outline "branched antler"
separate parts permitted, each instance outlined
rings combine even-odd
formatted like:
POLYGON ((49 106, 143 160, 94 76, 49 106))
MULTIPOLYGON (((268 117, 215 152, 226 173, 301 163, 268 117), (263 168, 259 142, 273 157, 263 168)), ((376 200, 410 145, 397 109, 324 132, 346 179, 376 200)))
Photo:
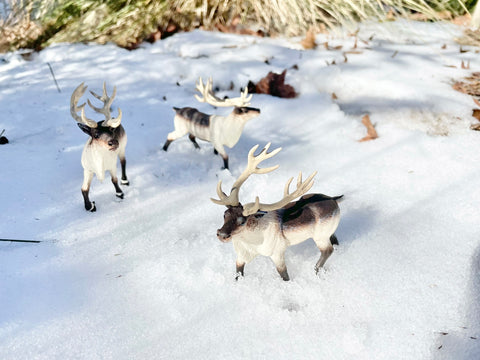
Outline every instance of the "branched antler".
MULTIPOLYGON (((272 171, 278 168, 278 165, 266 168, 258 168, 258 165, 263 161, 276 155, 282 148, 278 148, 269 153, 268 150, 271 144, 269 142, 262 151, 256 157, 254 154, 259 145, 254 146, 248 153, 248 163, 246 168, 233 184, 230 194, 227 196, 221 189, 222 181, 220 180, 217 185, 217 193, 220 200, 210 199, 215 203, 219 205, 232 206, 237 206, 240 204, 239 199, 239 191, 241 186, 248 178, 252 174, 264 174, 272 171)), ((284 196, 280 201, 270 204, 266 204, 260 203, 258 195, 253 203, 249 203, 243 206, 243 215, 246 216, 254 214, 259 211, 273 211, 282 208, 295 199, 303 195, 310 190, 314 182, 314 177, 317 173, 315 170, 304 182, 302 179, 302 174, 300 171, 297 181, 296 189, 290 193, 290 187, 293 177, 288 180, 284 189, 284 196)))
POLYGON ((313 185, 314 181, 313 179, 317 172, 315 171, 304 181, 302 181, 302 174, 300 171, 297 181, 297 186, 296 190, 292 193, 289 192, 290 185, 294 177, 291 177, 287 182, 284 191, 284 197, 279 201, 275 203, 271 204, 263 204, 259 202, 259 198, 257 195, 255 202, 244 205, 243 215, 246 216, 253 214, 259 211, 273 211, 281 208, 285 206, 290 202, 300 196, 304 195, 313 185))
POLYGON ((228 99, 221 99, 215 96, 212 90, 212 78, 209 78, 205 84, 203 82, 201 76, 196 84, 196 90, 199 91, 202 96, 195 94, 195 98, 200 102, 205 102, 211 105, 221 107, 231 107, 229 106, 245 107, 249 105, 252 95, 248 95, 248 91, 247 87, 241 94, 240 97, 228 99))
POLYGON ((96 128, 98 123, 91 119, 88 119, 85 115, 85 111, 84 109, 86 104, 84 102, 81 106, 76 105, 85 92, 88 86, 84 86, 83 81, 73 92, 71 97, 70 106, 70 111, 73 118, 78 122, 86 125, 91 128, 96 128), (79 117, 78 112, 81 111, 81 115, 79 117))
POLYGON ((113 91, 111 97, 108 96, 106 89, 106 82, 103 83, 103 92, 102 96, 99 95, 92 91, 89 92, 95 97, 104 103, 102 108, 95 107, 88 99, 87 101, 89 106, 95 111, 104 115, 106 120, 102 124, 102 126, 115 128, 119 126, 121 122, 122 114, 121 110, 122 109, 118 108, 118 114, 117 118, 111 118, 110 108, 116 95, 116 88, 114 85, 113 91))
POLYGON ((240 204, 239 199, 239 191, 241 186, 251 174, 264 174, 273 171, 279 167, 278 165, 266 168, 258 168, 258 166, 261 162, 274 156, 282 149, 278 148, 269 153, 267 152, 271 144, 269 142, 258 155, 253 156, 259 145, 255 145, 248 153, 248 162, 246 168, 234 183, 228 196, 222 191, 221 187, 222 181, 220 180, 217 185, 217 193, 220 200, 218 200, 211 198, 213 202, 219 205, 232 206, 236 206, 240 204))

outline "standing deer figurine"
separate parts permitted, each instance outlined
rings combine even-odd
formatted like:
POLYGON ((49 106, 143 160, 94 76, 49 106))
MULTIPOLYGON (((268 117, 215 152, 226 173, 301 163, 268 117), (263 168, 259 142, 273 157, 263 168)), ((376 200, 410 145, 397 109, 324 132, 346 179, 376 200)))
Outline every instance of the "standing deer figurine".
POLYGON ((106 83, 103 84, 103 92, 102 96, 90 91, 93 96, 103 102, 103 108, 98 108, 93 106, 89 99, 87 101, 89 106, 96 112, 105 115, 105 120, 97 122, 86 117, 85 114, 85 103, 79 106, 77 104, 79 100, 83 95, 88 87, 82 82, 72 93, 70 104, 70 111, 73 118, 78 122, 77 124, 83 132, 90 136, 85 145, 82 154, 81 161, 84 171, 84 177, 83 184, 81 189, 84 200, 85 209, 92 212, 96 211, 95 202, 89 201, 89 189, 94 173, 101 182, 105 177, 105 171, 109 171, 111 176, 111 180, 115 188, 117 197, 123 199, 124 194, 118 183, 116 172, 117 170, 117 158, 120 158, 122 172, 121 181, 121 185, 130 185, 126 175, 126 167, 125 150, 127 142, 127 135, 121 123, 122 115, 120 108, 118 108, 118 117, 112 118, 110 112, 110 107, 116 95, 116 87, 113 88, 112 96, 108 97, 106 89, 106 83), (78 115, 79 110, 82 113, 78 115))
POLYGON ((257 195, 255 202, 242 205, 239 201, 239 191, 241 186, 251 174, 265 174, 277 169, 278 165, 267 168, 257 168, 261 162, 274 156, 282 149, 280 148, 268 153, 269 142, 259 155, 253 156, 259 145, 253 146, 248 155, 248 165, 241 175, 235 181, 228 196, 222 191, 220 180, 217 186, 217 193, 220 199, 211 199, 215 204, 224 205, 228 208, 224 213, 224 224, 217 232, 217 237, 223 242, 232 241, 237 256, 236 263, 236 279, 244 275, 244 266, 258 255, 269 256, 273 261, 279 274, 287 282, 289 278, 285 262, 285 252, 288 247, 312 238, 322 253, 314 268, 317 273, 323 266, 333 251, 333 244, 339 244, 334 233, 338 226, 340 219, 340 212, 337 202, 342 196, 331 197, 321 194, 310 194, 304 195, 313 185, 313 179, 316 171, 303 182, 301 171, 298 177, 296 190, 290 194, 289 190, 293 177, 288 180, 285 187, 283 199, 273 204, 261 204, 257 195), (298 201, 290 202, 300 196, 298 201))
POLYGON ((197 149, 199 148, 196 138, 213 143, 215 154, 219 153, 223 159, 225 169, 228 169, 228 156, 223 146, 231 148, 237 143, 247 122, 260 114, 260 110, 256 108, 248 107, 252 95, 248 96, 248 89, 241 93, 241 97, 221 100, 212 93, 212 81, 210 78, 204 86, 202 79, 200 78, 196 88, 204 97, 195 96, 198 101, 207 103, 214 106, 225 107, 234 107, 233 111, 227 116, 209 115, 201 112, 194 108, 189 107, 179 108, 174 107, 175 114, 174 121, 175 130, 168 134, 163 150, 166 152, 171 142, 189 133, 189 138, 197 149))

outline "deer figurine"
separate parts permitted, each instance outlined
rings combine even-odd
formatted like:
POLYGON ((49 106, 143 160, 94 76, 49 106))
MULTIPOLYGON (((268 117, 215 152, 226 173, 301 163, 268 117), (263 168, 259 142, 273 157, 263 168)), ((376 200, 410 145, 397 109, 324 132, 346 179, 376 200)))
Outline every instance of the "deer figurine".
POLYGON ((179 108, 174 107, 175 114, 174 121, 174 131, 170 132, 162 149, 166 152, 171 142, 189 133, 189 138, 197 149, 199 148, 196 138, 213 143, 215 154, 219 153, 223 159, 225 169, 228 169, 228 156, 223 146, 231 148, 237 143, 247 122, 260 114, 260 110, 256 108, 248 107, 252 95, 248 96, 248 89, 241 93, 241 97, 221 100, 213 94, 212 87, 212 81, 210 78, 204 85, 201 77, 196 85, 196 89, 201 93, 203 98, 195 94, 196 99, 201 102, 205 102, 213 106, 224 107, 234 107, 233 111, 226 117, 217 115, 209 115, 201 112, 194 108, 189 107, 179 108))
POLYGON ((122 114, 121 109, 118 107, 118 117, 112 118, 110 112, 110 107, 116 95, 116 87, 113 88, 112 96, 108 97, 106 89, 106 83, 103 84, 103 92, 102 96, 90 91, 93 96, 103 102, 103 108, 94 107, 90 101, 91 100, 87 100, 89 106, 96 112, 105 115, 105 120, 97 122, 85 116, 85 103, 79 106, 77 104, 79 100, 83 95, 88 87, 82 82, 72 93, 70 104, 70 111, 72 116, 76 121, 81 130, 90 136, 85 145, 82 154, 81 161, 84 171, 84 177, 83 184, 81 189, 84 200, 85 210, 92 212, 96 211, 95 202, 89 201, 89 189, 94 173, 101 182, 105 177, 105 171, 109 171, 111 176, 111 180, 115 188, 117 197, 123 199, 124 194, 118 183, 116 172, 117 170, 117 158, 120 158, 122 172, 121 181, 121 185, 130 185, 126 175, 126 166, 125 151, 127 140, 126 132, 121 124, 122 114))
POLYGON ((224 225, 216 231, 218 239, 223 242, 232 241, 237 256, 236 263, 236 279, 244 276, 244 267, 258 255, 269 256, 273 261, 279 274, 287 282, 289 278, 285 262, 285 251, 290 246, 298 244, 310 238, 314 240, 321 253, 321 255, 314 268, 316 273, 321 269, 333 251, 333 245, 338 244, 335 232, 340 220, 340 212, 337 202, 342 196, 331 197, 321 194, 305 194, 313 185, 313 179, 316 171, 303 182, 301 171, 298 177, 296 189, 291 194, 289 190, 293 177, 288 180, 285 187, 283 199, 273 204, 261 204, 257 195, 255 202, 242 205, 239 201, 239 191, 241 186, 251 174, 265 174, 277 169, 278 165, 266 168, 257 168, 261 162, 274 156, 282 149, 280 148, 268 153, 270 142, 258 155, 254 155, 259 145, 254 146, 248 153, 248 165, 234 183, 228 196, 222 191, 222 181, 218 182, 217 189, 218 199, 210 199, 216 204, 228 207, 224 214, 224 225), (296 198, 302 196, 299 200, 292 202, 296 198))

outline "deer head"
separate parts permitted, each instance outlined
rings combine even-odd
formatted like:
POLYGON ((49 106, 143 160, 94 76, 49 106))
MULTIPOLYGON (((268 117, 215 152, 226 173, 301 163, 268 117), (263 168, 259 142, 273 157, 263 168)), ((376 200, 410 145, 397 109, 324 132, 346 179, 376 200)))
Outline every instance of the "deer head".
POLYGON ((312 173, 305 181, 302 181, 302 174, 300 171, 297 181, 297 187, 295 191, 290 194, 290 187, 293 177, 288 180, 285 187, 283 197, 280 201, 270 204, 260 203, 258 195, 254 202, 242 205, 239 200, 239 191, 241 186, 248 178, 252 174, 263 174, 271 172, 278 168, 278 165, 266 168, 257 168, 261 162, 274 156, 282 149, 278 148, 269 153, 268 150, 271 144, 269 142, 260 153, 255 156, 254 154, 259 145, 254 146, 248 153, 248 160, 247 167, 236 180, 233 185, 228 196, 222 190, 222 181, 218 181, 217 190, 219 200, 211 198, 211 201, 219 205, 225 205, 227 209, 224 214, 224 224, 222 228, 217 231, 217 235, 220 240, 224 242, 229 241, 232 236, 245 224, 249 216, 253 215, 259 212, 268 212, 280 209, 296 198, 305 194, 313 185, 313 179, 317 172, 312 173))
POLYGON ((103 102, 103 108, 95 107, 88 98, 87 103, 95 112, 105 115, 105 120, 97 122, 86 117, 85 112, 85 103, 78 105, 78 101, 84 94, 87 88, 83 82, 72 92, 70 104, 70 111, 73 118, 78 122, 78 126, 96 142, 113 151, 117 150, 119 143, 119 137, 123 136, 124 132, 123 127, 121 127, 122 112, 120 108, 118 108, 118 115, 115 119, 111 117, 110 108, 116 94, 116 87, 113 88, 112 96, 109 97, 106 90, 106 83, 103 84, 103 92, 102 96, 90 91, 93 96, 103 102), (80 116, 77 114, 80 110, 80 116))

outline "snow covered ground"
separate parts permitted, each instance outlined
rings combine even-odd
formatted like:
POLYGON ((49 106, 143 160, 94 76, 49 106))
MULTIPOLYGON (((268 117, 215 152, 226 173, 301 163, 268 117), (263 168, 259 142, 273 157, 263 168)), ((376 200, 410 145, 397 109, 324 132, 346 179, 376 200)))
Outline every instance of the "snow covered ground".
POLYGON ((316 43, 328 42, 330 49, 301 50, 300 39, 262 38, 196 31, 177 35, 131 52, 112 46, 62 44, 48 48, 27 62, 16 53, 4 55, 0 67, 0 130, 5 128, 11 144, 0 146, 0 238, 43 240, 41 244, 0 243, 0 359, 466 359, 480 359, 480 250, 479 225, 480 134, 469 129, 475 104, 470 96, 452 90, 452 82, 480 69, 479 48, 461 47, 453 41, 461 29, 449 25, 395 23, 362 26, 355 50, 355 37, 318 35, 316 43), (340 243, 319 276, 312 271, 319 254, 312 239, 289 249, 286 256, 291 282, 282 282, 269 258, 259 257, 246 267, 244 280, 234 282, 235 254, 232 245, 218 242, 215 231, 223 224, 223 208, 210 202, 220 177, 226 190, 245 167, 247 151, 255 144, 267 144, 284 149, 265 165, 281 164, 272 174, 252 176, 242 188, 241 201, 251 202, 258 193, 265 202, 278 200, 288 177, 319 170, 312 191, 332 195, 345 194, 337 236, 340 243), (220 170, 222 162, 208 143, 200 142, 201 149, 196 151, 186 136, 172 144, 167 153, 160 150, 173 125, 173 106, 195 106, 207 113, 228 113, 197 102, 193 97, 196 78, 212 76, 219 95, 236 96, 249 80, 258 81, 270 71, 280 72, 288 68, 286 80, 301 94, 293 100, 254 94, 252 104, 263 112, 247 124, 238 145, 228 150, 231 170, 220 170), (123 124, 128 134, 127 173, 131 182, 122 201, 116 199, 110 180, 92 182, 91 198, 97 204, 97 213, 85 212, 80 191, 83 173, 79 160, 86 138, 69 115, 70 92, 82 81, 98 92, 105 79, 109 90, 116 84, 118 94, 113 106, 123 109, 123 124), (380 137, 374 141, 358 142, 367 132, 360 119, 368 113, 380 137), (47 64, 51 64, 62 92, 58 93, 47 64), (460 68, 462 60, 470 63, 470 70, 460 68))

